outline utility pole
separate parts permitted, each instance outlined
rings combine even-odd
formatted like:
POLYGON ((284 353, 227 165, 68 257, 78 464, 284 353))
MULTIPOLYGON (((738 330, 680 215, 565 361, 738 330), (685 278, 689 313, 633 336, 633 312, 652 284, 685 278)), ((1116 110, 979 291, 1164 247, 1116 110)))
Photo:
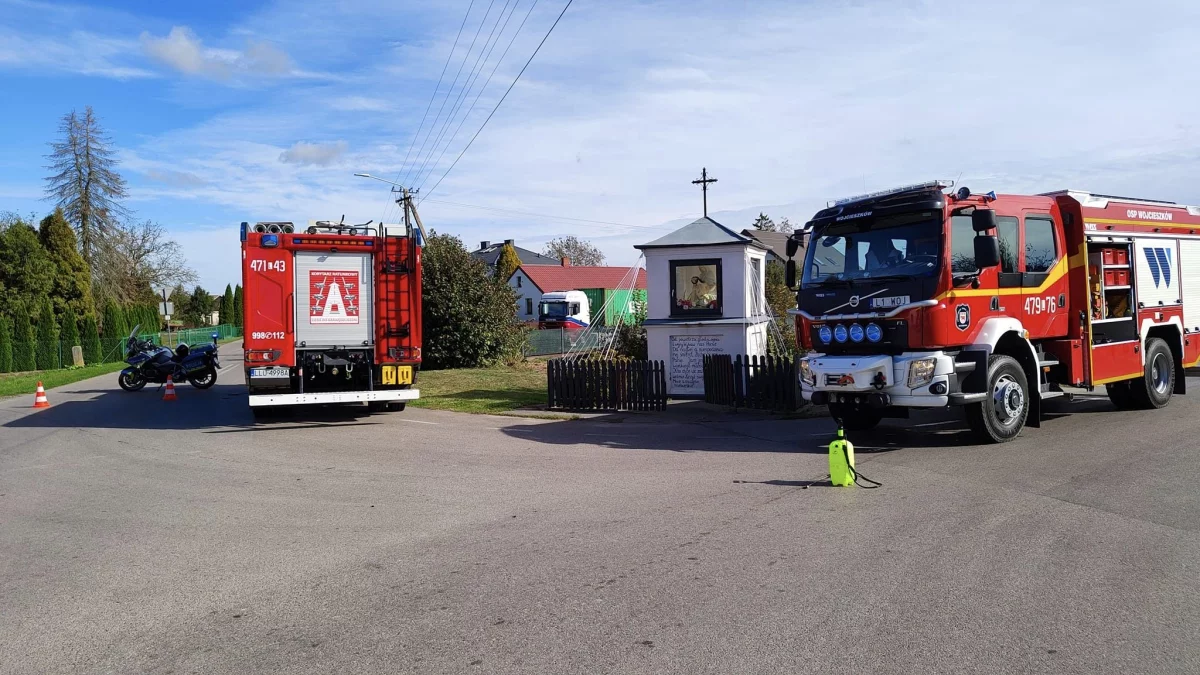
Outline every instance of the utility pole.
POLYGON ((717 179, 713 178, 708 178, 706 167, 702 169, 702 174, 701 179, 693 180, 691 184, 699 184, 702 186, 703 200, 703 213, 704 217, 707 217, 707 192, 708 184, 717 182, 717 179))

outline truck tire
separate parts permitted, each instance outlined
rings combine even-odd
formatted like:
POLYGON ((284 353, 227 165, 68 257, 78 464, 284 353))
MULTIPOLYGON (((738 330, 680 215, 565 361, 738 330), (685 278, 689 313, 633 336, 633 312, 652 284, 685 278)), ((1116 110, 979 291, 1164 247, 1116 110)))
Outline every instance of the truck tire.
POLYGON ((980 403, 970 404, 966 407, 966 416, 970 427, 984 443, 1003 443, 1015 439, 1024 427, 1030 408, 1030 395, 1027 378, 1019 363, 1014 358, 1004 355, 992 355, 988 362, 988 387, 989 397, 980 403))
POLYGON ((865 431, 875 428, 882 419, 882 413, 872 410, 859 409, 836 403, 832 403, 828 405, 831 416, 836 420, 840 420, 843 428, 848 431, 865 431))
POLYGON ((1134 404, 1141 409, 1159 409, 1168 405, 1175 386, 1175 366, 1173 356, 1166 342, 1160 338, 1150 338, 1146 343, 1144 351, 1145 361, 1143 377, 1129 382, 1130 391, 1134 404))
POLYGON ((1130 410, 1135 409, 1137 405, 1134 400, 1129 381, 1123 381, 1105 385, 1107 394, 1111 401, 1118 410, 1130 410))

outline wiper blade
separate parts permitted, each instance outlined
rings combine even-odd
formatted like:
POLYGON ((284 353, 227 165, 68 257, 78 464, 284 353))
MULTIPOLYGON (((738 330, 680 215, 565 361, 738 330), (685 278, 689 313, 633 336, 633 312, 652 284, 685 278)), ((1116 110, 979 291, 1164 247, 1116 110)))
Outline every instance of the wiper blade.
POLYGON ((859 280, 868 281, 891 280, 906 280, 915 278, 915 275, 897 274, 890 275, 886 275, 865 277, 859 280))

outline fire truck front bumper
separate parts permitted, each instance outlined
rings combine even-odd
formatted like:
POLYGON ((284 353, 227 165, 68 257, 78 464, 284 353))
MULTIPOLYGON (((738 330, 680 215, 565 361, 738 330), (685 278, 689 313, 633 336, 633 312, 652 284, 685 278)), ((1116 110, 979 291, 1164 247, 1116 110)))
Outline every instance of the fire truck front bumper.
POLYGON ((814 354, 802 359, 800 371, 802 397, 816 404, 842 403, 875 408, 900 407, 931 408, 953 404, 958 385, 953 355, 938 352, 907 352, 899 355, 847 356, 830 356, 814 354))
POLYGON ((298 394, 281 394, 249 395, 249 403, 250 407, 318 404, 329 404, 386 401, 407 401, 419 399, 419 389, 404 389, 397 390, 310 393, 298 394))

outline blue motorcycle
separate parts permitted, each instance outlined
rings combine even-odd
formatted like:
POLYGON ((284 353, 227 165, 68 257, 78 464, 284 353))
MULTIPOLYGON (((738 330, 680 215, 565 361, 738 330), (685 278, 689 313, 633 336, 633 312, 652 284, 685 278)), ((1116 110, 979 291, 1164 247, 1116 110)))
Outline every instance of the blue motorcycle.
POLYGON ((123 390, 132 392, 140 390, 148 383, 163 384, 169 375, 174 383, 186 381, 198 389, 207 389, 216 384, 218 371, 220 367, 216 344, 206 344, 193 347, 181 343, 174 351, 162 346, 157 346, 148 340, 138 340, 137 335, 139 324, 126 341, 126 362, 130 365, 120 372, 118 382, 123 390))

